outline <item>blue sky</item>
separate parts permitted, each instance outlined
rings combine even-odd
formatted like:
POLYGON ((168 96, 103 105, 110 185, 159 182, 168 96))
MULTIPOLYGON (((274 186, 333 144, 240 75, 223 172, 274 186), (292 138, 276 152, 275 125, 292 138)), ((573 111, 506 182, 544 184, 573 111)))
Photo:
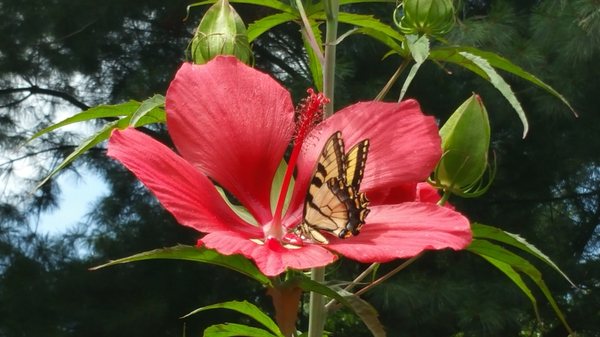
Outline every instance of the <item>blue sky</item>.
POLYGON ((99 196, 109 193, 108 188, 102 180, 90 171, 85 170, 81 170, 81 176, 76 176, 69 172, 65 172, 58 177, 58 182, 60 185, 62 192, 59 199, 59 204, 57 208, 51 211, 43 213, 40 218, 37 230, 41 235, 47 233, 52 235, 64 233, 68 229, 84 219, 85 215, 92 209, 95 201, 99 196))

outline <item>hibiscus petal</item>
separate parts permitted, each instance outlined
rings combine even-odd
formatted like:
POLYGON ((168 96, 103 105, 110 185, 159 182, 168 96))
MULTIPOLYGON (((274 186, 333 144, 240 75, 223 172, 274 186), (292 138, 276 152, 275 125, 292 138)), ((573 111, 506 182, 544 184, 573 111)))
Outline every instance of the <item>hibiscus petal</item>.
POLYGON ((177 73, 168 90, 166 98, 167 122, 170 134, 180 154, 238 198, 262 224, 271 219, 270 200, 271 182, 293 132, 293 116, 294 110, 289 92, 269 76, 251 68, 231 57, 218 57, 204 65, 184 64, 177 73))
POLYGON ((362 262, 386 262, 394 259, 412 257, 425 250, 435 250, 449 248, 456 250, 464 249, 472 241, 472 234, 468 220, 459 213, 443 207, 428 203, 405 203, 397 205, 373 207, 361 232, 358 236, 345 239, 332 238, 327 248, 335 251, 349 258, 362 262))
POLYGON ((412 99, 399 103, 373 102, 361 102, 343 109, 317 126, 305 143, 297 164, 298 172, 296 183, 297 193, 304 193, 318 157, 327 138, 336 131, 342 131, 346 152, 355 144, 364 139, 370 139, 370 145, 361 191, 366 192, 368 197, 370 191, 389 188, 407 183, 413 183, 426 180, 441 156, 441 142, 434 118, 423 115, 417 102, 412 99))
POLYGON ((258 244, 249 240, 250 236, 244 235, 234 232, 214 232, 204 236, 201 240, 206 247, 214 249, 224 255, 241 254, 255 261, 258 268, 267 276, 277 276, 289 268, 299 270, 325 266, 336 260, 337 256, 321 246, 315 245, 307 245, 292 249, 288 249, 280 246, 278 250, 263 244, 258 244))
POLYGON ((108 145, 108 155, 118 160, 136 175, 156 196, 160 202, 168 211, 172 213, 180 224, 191 227, 202 232, 209 232, 219 230, 237 230, 262 235, 262 230, 244 222, 226 205, 224 201, 208 178, 186 161, 160 142, 134 129, 113 132, 108 145))

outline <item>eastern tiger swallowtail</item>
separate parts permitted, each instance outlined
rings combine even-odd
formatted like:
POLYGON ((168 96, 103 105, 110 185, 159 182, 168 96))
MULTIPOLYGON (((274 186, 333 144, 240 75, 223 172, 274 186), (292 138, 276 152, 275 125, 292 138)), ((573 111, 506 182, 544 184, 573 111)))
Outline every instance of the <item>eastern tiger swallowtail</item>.
POLYGON ((364 193, 358 192, 364 172, 370 140, 366 139, 354 145, 346 154, 344 150, 344 144, 339 130, 327 140, 316 165, 306 196, 303 215, 303 221, 299 228, 301 235, 315 242, 324 244, 329 243, 327 239, 320 231, 328 232, 340 238, 346 238, 354 235, 358 235, 368 213, 368 200, 364 193))

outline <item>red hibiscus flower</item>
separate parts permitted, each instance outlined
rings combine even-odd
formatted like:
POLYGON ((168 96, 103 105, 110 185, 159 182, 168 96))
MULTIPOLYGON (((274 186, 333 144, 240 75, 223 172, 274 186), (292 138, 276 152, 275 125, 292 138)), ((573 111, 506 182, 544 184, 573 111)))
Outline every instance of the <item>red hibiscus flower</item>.
POLYGON ((289 268, 302 269, 324 266, 334 261, 339 254, 361 262, 385 262, 393 259, 410 257, 428 249, 463 249, 472 239, 468 220, 456 211, 427 202, 418 202, 417 183, 426 179, 440 158, 440 140, 434 119, 423 115, 416 101, 409 100, 401 103, 361 102, 343 109, 307 132, 297 156, 295 182, 287 212, 271 209, 272 184, 275 173, 296 130, 293 106, 289 92, 269 76, 245 65, 230 57, 219 57, 204 65, 183 64, 169 87, 166 98, 167 126, 177 152, 135 129, 114 132, 109 141, 108 155, 120 161, 138 177, 156 196, 164 207, 174 215, 178 222, 205 234, 201 239, 202 244, 223 254, 241 254, 253 260, 266 276, 275 276, 289 268), (293 232, 302 221, 305 198, 316 163, 327 139, 339 130, 347 149, 365 139, 369 139, 370 147, 360 191, 365 193, 370 200, 369 213, 359 235, 343 239, 327 234, 328 243, 322 244, 307 241, 292 245, 283 238, 293 232), (254 224, 240 218, 224 200, 215 187, 215 183, 233 195, 252 216, 254 224))

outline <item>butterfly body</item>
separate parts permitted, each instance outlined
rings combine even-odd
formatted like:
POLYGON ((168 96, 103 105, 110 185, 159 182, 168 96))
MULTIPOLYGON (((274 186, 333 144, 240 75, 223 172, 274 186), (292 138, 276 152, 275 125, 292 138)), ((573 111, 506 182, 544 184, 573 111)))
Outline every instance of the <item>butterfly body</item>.
POLYGON ((341 238, 346 238, 359 234, 369 212, 367 199, 364 193, 359 192, 360 183, 364 174, 369 144, 369 140, 365 139, 354 146, 345 154, 341 132, 336 132, 327 140, 316 165, 305 200, 303 222, 299 225, 299 230, 302 236, 315 242, 326 244, 329 240, 320 232, 322 231, 341 238))

